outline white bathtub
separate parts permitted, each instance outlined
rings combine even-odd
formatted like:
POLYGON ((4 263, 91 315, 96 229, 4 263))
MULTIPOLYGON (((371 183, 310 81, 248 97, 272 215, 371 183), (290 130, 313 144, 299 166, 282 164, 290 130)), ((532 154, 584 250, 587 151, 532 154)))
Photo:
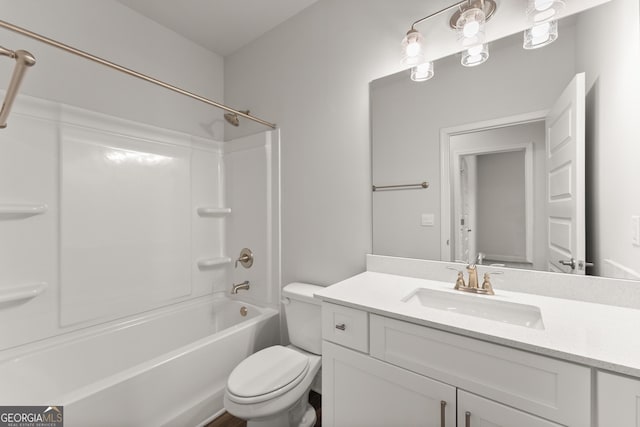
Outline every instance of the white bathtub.
POLYGON ((0 405, 64 405, 65 427, 118 426, 197 426, 219 415, 223 411, 222 398, 227 376, 238 363, 252 353, 278 341, 278 311, 268 308, 261 308, 225 298, 184 304, 114 326, 106 326, 97 331, 74 333, 29 348, 28 352, 5 354, 0 362, 0 405), (241 307, 247 307, 247 316, 240 315, 241 307))

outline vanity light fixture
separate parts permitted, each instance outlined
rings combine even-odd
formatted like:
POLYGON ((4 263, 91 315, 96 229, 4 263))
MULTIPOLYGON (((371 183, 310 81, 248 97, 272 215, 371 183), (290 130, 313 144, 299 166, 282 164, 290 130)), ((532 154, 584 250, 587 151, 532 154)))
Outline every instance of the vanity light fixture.
POLYGON ((468 66, 479 65, 488 58, 488 47, 484 42, 484 25, 493 15, 497 8, 495 0, 465 0, 447 7, 414 22, 402 41, 402 49, 403 53, 402 64, 411 67, 411 79, 415 81, 426 81, 434 76, 433 63, 428 61, 425 54, 424 39, 422 35, 414 26, 431 18, 455 8, 457 9, 449 20, 449 25, 457 32, 465 50, 463 54, 463 65, 468 66))

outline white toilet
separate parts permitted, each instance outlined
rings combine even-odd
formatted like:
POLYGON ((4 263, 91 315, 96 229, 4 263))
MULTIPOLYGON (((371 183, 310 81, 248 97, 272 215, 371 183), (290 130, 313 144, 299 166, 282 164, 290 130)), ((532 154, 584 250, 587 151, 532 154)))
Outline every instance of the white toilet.
POLYGON ((308 393, 321 367, 321 312, 320 301, 314 299, 312 295, 323 287, 301 283, 291 283, 282 289, 285 311, 291 345, 285 347, 280 345, 272 346, 255 353, 244 360, 233 370, 228 379, 224 397, 224 407, 231 414, 247 421, 247 427, 312 427, 316 420, 315 411, 308 402, 308 393))

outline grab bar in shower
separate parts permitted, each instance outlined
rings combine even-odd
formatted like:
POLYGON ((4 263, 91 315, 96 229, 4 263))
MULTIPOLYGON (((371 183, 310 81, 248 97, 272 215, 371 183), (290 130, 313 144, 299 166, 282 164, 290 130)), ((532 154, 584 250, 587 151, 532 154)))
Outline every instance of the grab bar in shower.
POLYGON ((0 128, 6 128, 7 124, 7 119, 16 96, 17 96, 18 90, 27 68, 35 65, 36 61, 33 55, 27 51, 21 50, 12 51, 12 50, 0 46, 0 55, 7 56, 16 60, 16 62, 10 82, 6 92, 5 98, 0 111, 0 128))
POLYGON ((372 191, 376 192, 375 191, 383 189, 409 189, 414 188, 421 189, 419 188, 425 189, 429 187, 429 183, 425 181, 425 182, 414 184, 405 184, 395 185, 377 186, 373 185, 372 187, 372 191))

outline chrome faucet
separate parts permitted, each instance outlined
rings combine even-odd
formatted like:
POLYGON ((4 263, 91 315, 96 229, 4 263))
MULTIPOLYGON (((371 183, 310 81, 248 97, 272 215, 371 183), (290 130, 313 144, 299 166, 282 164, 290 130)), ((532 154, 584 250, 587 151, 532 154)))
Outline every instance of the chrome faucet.
POLYGON ((231 294, 237 294, 239 290, 249 290, 250 288, 250 284, 248 280, 245 281, 239 284, 233 284, 232 287, 231 294))

